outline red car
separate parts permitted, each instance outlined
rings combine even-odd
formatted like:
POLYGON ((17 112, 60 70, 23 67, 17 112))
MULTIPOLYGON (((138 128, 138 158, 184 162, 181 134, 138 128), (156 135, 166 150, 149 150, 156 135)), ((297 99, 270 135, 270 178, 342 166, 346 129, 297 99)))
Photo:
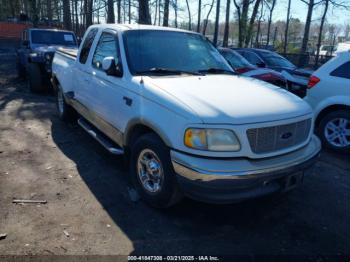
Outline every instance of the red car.
POLYGON ((242 56, 235 51, 227 48, 220 48, 218 49, 221 54, 231 66, 235 72, 241 75, 247 76, 259 79, 283 88, 287 88, 287 83, 286 79, 282 75, 282 74, 271 69, 265 68, 260 68, 253 65, 249 62, 242 56))

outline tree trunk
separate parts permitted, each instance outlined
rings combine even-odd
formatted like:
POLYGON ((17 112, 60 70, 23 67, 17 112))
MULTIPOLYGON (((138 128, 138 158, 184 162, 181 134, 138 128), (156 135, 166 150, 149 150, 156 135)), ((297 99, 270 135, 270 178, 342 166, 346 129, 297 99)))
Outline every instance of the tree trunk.
POLYGON ((158 12, 158 0, 156 0, 155 5, 155 13, 153 25, 156 25, 158 12))
POLYGON ((37 7, 36 4, 36 0, 27 0, 30 2, 31 12, 31 17, 33 24, 34 27, 37 27, 39 18, 38 17, 37 7))
POLYGON ((315 68, 317 68, 318 67, 319 57, 320 50, 322 38, 323 33, 323 29, 325 21, 326 16, 328 11, 329 4, 329 0, 325 0, 325 6, 324 11, 322 16, 321 21, 319 32, 317 46, 317 50, 315 62, 315 68))
POLYGON ((217 0, 216 11, 215 23, 214 30, 214 35, 213 42, 214 46, 217 46, 219 29, 219 25, 220 11, 220 0, 217 0))
POLYGON ((117 0, 117 6, 118 18, 118 22, 119 24, 122 23, 121 10, 121 0, 117 0))
POLYGON ((188 0, 186 0, 186 2, 188 13, 188 18, 189 16, 188 21, 189 24, 188 25, 188 30, 192 31, 190 30, 192 30, 192 26, 191 13, 189 4, 188 0))
POLYGON ((107 23, 115 23, 114 6, 114 1, 112 0, 108 0, 107 5, 107 23))
POLYGON ((174 5, 175 19, 175 27, 178 28, 178 11, 177 0, 174 0, 174 5))
POLYGON ((268 46, 270 41, 271 27, 273 12, 275 7, 276 1, 277 0, 272 0, 272 4, 270 8, 269 14, 268 27, 267 38, 266 47, 268 46))
POLYGON ((226 47, 228 46, 229 31, 230 15, 230 4, 231 0, 227 0, 226 7, 226 11, 225 24, 224 33, 223 42, 223 46, 226 47))
POLYGON ((259 8, 261 0, 256 0, 252 13, 249 24, 248 29, 246 34, 245 43, 245 47, 249 47, 248 46, 252 38, 252 34, 253 28, 255 21, 259 8))
POLYGON ((259 47, 259 37, 261 29, 261 20, 264 14, 263 10, 264 4, 264 2, 261 3, 261 8, 260 15, 258 19, 257 31, 256 36, 255 43, 255 47, 259 47))
POLYGON ((208 22, 208 20, 214 5, 214 1, 216 0, 212 0, 212 2, 210 8, 206 17, 205 22, 204 20, 203 30, 202 34, 204 35, 206 34, 206 30, 208 22))
POLYGON ((139 0, 139 23, 142 24, 151 24, 151 19, 149 11, 149 1, 147 0, 139 0))
POLYGON ((238 21, 238 31, 239 47, 243 47, 240 44, 240 39, 242 39, 242 35, 241 20, 241 7, 237 4, 236 0, 233 0, 233 2, 235 6, 237 11, 238 21))
POLYGON ((312 17, 314 5, 314 0, 309 0, 307 16, 305 24, 304 34, 302 44, 301 50, 300 51, 299 66, 303 65, 304 63, 303 55, 306 53, 307 49, 308 42, 309 38, 309 34, 310 30, 312 17))
POLYGON ((131 21, 131 0, 128 0, 128 17, 129 21, 128 21, 130 25, 131 21))
POLYGON ((163 22, 163 26, 166 26, 166 28, 169 24, 169 8, 170 0, 165 0, 164 3, 164 9, 163 22))
MULTIPOLYGON (((92 17, 93 13, 92 15, 93 4, 93 0, 87 0, 86 3, 87 4, 86 9, 86 28, 90 26, 91 24, 92 26, 93 21, 92 17)), ((68 1, 70 0, 66 0, 64 1, 68 1)))
POLYGON ((238 42, 239 47, 243 47, 244 39, 245 41, 247 27, 248 15, 249 10, 250 0, 242 0, 242 7, 240 15, 239 24, 239 44, 238 42))
POLYGON ((198 13, 197 26, 197 30, 195 31, 200 32, 201 19, 201 15, 202 1, 200 0, 198 0, 198 13))
POLYGON ((70 5, 70 1, 68 0, 63 0, 63 19, 64 27, 66 30, 70 30, 72 29, 71 24, 71 20, 70 5))
POLYGON ((52 13, 53 15, 52 8, 52 0, 47 0, 47 6, 46 4, 47 8, 47 17, 49 22, 52 22, 52 17, 53 17, 52 13))
POLYGON ((284 40, 284 42, 283 50, 284 56, 287 52, 288 41, 289 25, 291 4, 291 0, 289 0, 288 3, 287 15, 286 24, 284 40))

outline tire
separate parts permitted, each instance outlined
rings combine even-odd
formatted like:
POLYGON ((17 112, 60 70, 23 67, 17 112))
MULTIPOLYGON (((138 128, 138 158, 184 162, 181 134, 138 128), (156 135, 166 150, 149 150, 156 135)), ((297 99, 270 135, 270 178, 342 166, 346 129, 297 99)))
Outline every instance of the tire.
POLYGON ((138 193, 144 201, 153 207, 158 208, 167 208, 175 204, 181 200, 182 194, 179 190, 175 175, 170 158, 170 153, 168 148, 156 134, 151 133, 140 136, 135 143, 131 146, 130 165, 131 179, 138 193), (147 173, 146 166, 154 171, 153 181, 158 180, 159 187, 156 186, 157 182, 148 182, 142 183, 139 169, 144 170, 143 174, 147 173), (147 164, 142 164, 140 159, 147 159, 147 164), (155 177, 159 179, 154 179, 155 177))
POLYGON ((17 74, 18 78, 23 79, 25 79, 26 73, 25 67, 20 63, 19 59, 18 58, 16 64, 17 74))
POLYGON ((46 90, 43 84, 41 71, 39 65, 34 63, 28 63, 27 67, 28 77, 28 85, 31 92, 36 93, 40 93, 46 90))
POLYGON ((56 96, 56 105, 58 113, 60 119, 66 122, 72 122, 77 119, 77 114, 73 107, 72 107, 68 104, 67 103, 63 93, 62 89, 60 85, 57 85, 56 96))
POLYGON ((324 146, 335 151, 343 153, 350 153, 350 110, 339 110, 330 113, 325 116, 321 119, 320 124, 317 130, 317 134, 318 134, 324 146))

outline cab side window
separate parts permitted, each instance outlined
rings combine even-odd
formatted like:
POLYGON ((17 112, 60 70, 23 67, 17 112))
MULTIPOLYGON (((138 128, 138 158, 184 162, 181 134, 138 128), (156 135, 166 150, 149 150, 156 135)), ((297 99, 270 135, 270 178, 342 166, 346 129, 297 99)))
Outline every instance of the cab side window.
POLYGON ((91 47, 95 37, 98 30, 99 29, 95 28, 91 30, 90 31, 84 41, 82 45, 81 51, 80 55, 79 60, 80 63, 85 64, 89 54, 90 50, 91 47))
POLYGON ((350 61, 343 64, 337 68, 333 71, 332 71, 330 75, 333 76, 344 78, 350 79, 350 61))
POLYGON ((95 52, 93 56, 92 62, 92 66, 98 69, 102 69, 102 62, 105 57, 114 57, 116 65, 117 63, 118 65, 118 56, 119 48, 116 40, 116 36, 110 33, 103 32, 96 47, 95 52))

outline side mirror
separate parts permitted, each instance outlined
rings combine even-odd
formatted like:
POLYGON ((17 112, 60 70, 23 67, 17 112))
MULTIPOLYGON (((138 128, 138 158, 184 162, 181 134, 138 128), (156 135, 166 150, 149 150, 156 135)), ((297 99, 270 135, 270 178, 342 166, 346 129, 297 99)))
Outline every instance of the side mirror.
POLYGON ((259 62, 255 64, 260 68, 265 68, 266 66, 267 65, 263 62, 259 62))
POLYGON ((23 40, 22 43, 23 46, 28 47, 29 47, 29 41, 27 40, 23 40))
POLYGON ((122 68, 120 64, 121 63, 116 64, 114 57, 105 57, 102 62, 102 69, 105 71, 107 75, 110 75, 118 77, 122 77, 123 73, 122 68))

